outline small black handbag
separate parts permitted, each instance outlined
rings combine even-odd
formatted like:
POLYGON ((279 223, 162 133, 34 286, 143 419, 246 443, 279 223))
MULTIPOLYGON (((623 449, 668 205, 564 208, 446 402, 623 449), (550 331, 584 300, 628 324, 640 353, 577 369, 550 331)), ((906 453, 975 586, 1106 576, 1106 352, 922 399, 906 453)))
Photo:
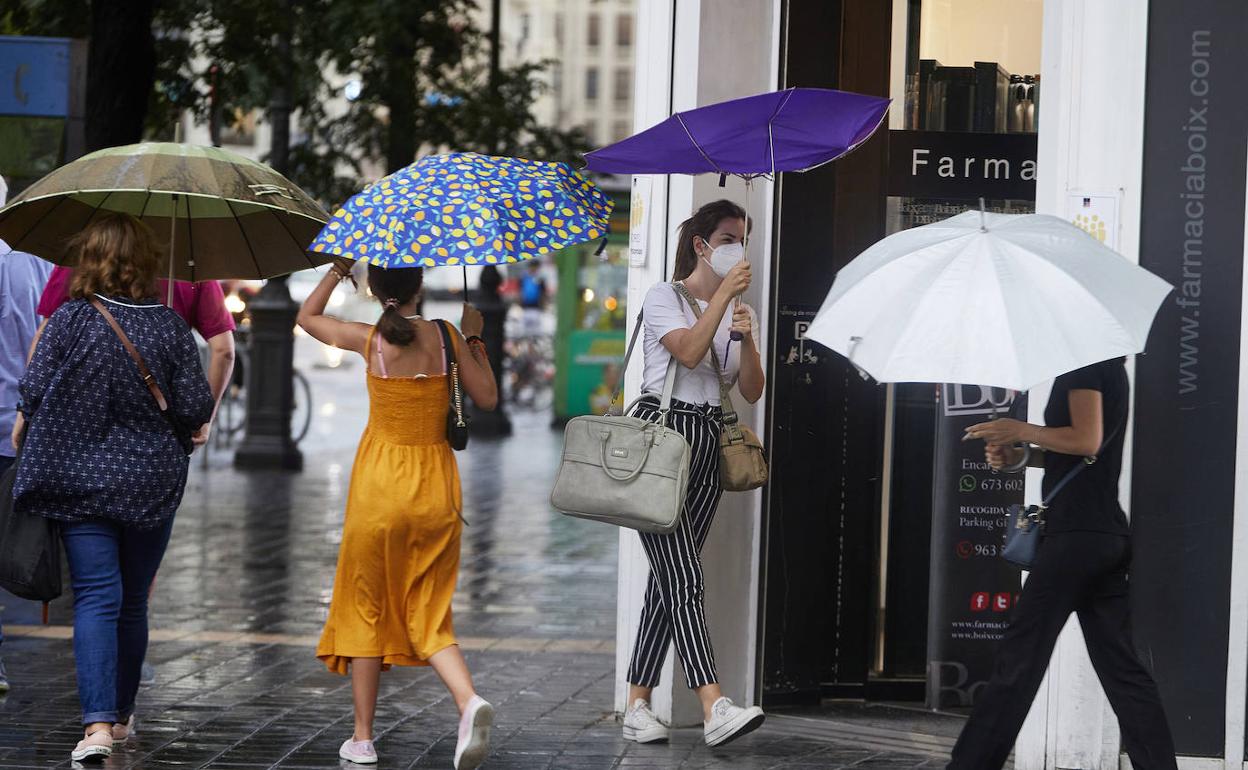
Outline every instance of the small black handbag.
POLYGON ((465 449, 468 443, 469 435, 468 420, 463 407, 463 398, 459 374, 459 366, 455 352, 454 341, 449 329, 449 322, 441 320, 435 323, 443 339, 445 366, 448 381, 450 405, 447 416, 447 439, 452 448, 457 451, 465 449))

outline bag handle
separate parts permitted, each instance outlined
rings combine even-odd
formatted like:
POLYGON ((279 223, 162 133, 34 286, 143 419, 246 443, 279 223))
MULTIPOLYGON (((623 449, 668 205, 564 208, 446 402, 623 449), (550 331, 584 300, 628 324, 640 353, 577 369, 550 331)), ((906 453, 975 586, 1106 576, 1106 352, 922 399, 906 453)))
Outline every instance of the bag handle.
MULTIPOLYGON (((627 368, 637 341, 641 333, 645 314, 639 311, 622 363, 616 387, 612 393, 607 413, 611 413, 611 406, 620 398, 624 385, 627 368)), ((677 369, 675 356, 670 353, 660 400, 660 424, 666 425, 673 395, 677 369)), ((625 414, 631 410, 632 404, 625 410, 625 414)))
POLYGON ((89 301, 92 306, 99 312, 114 332, 131 358, 137 366, 144 383, 155 400, 162 414, 168 410, 168 404, 162 391, 138 350, 124 332, 114 317, 96 296, 92 296, 89 301))
POLYGON ((456 427, 464 427, 462 390, 458 374, 458 361, 454 351, 454 343, 448 328, 449 321, 440 320, 435 323, 443 340, 444 363, 448 380, 450 407, 454 411, 456 419, 456 427))
MULTIPOLYGON (((739 423, 739 416, 735 409, 735 405, 731 396, 731 386, 727 384, 723 378, 719 360, 713 339, 709 349, 721 394, 721 408, 724 431, 728 434, 730 443, 742 443, 744 439, 739 423)), ((700 320, 702 316, 700 307, 696 300, 682 283, 673 281, 672 285, 680 299, 693 311, 695 318, 700 320)))
POLYGON ((653 438, 650 434, 652 429, 646 429, 645 452, 634 469, 629 473, 622 475, 618 475, 607 466, 607 445, 610 433, 604 430, 600 434, 600 464, 603 471, 611 478, 617 481, 624 482, 632 481, 641 473, 648 459, 649 453, 653 445, 653 438))

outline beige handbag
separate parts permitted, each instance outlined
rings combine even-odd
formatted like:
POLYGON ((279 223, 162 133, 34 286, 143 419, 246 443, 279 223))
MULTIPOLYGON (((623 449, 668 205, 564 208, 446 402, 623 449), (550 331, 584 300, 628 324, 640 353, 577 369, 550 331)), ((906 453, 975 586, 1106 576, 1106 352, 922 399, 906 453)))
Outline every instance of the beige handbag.
MULTIPOLYGON (((641 531, 666 534, 675 530, 679 523, 687 489, 690 461, 690 448, 684 436, 667 426, 676 374, 676 361, 672 357, 668 363, 657 421, 652 421, 630 416, 581 416, 570 420, 565 429, 563 454, 551 498, 552 506, 566 515, 608 523, 641 531)), ((619 381, 622 388, 624 372, 642 326, 640 316, 627 350, 619 381)))
MULTIPOLYGON (((724 381, 718 357, 712 344, 710 352, 720 386, 723 425, 720 437, 720 467, 721 485, 725 491, 749 491, 764 486, 769 478, 765 450, 756 434, 749 428, 741 425, 731 397, 730 386, 724 381)), ((701 318, 700 306, 682 283, 674 283, 677 293, 691 308, 696 318, 701 318)))

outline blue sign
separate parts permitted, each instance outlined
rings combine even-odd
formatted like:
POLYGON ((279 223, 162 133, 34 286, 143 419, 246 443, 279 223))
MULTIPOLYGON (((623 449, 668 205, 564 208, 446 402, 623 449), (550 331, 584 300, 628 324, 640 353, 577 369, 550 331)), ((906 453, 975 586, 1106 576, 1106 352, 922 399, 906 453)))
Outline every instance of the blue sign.
POLYGON ((0 36, 0 115, 63 117, 69 116, 72 40, 64 38, 40 38, 9 36, 0 36))

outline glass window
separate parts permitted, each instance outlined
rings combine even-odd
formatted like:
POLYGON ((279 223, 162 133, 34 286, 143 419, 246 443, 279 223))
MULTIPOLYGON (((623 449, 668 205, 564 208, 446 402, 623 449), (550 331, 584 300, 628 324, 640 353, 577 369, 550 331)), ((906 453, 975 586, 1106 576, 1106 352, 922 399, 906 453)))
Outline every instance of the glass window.
POLYGON ((632 87, 631 68, 622 67, 615 70, 614 98, 617 105, 626 105, 631 102, 632 92, 632 87))
POLYGON ((633 27, 633 18, 631 14, 626 13, 622 13, 617 16, 616 27, 616 38, 617 46, 622 49, 628 49, 632 47, 633 27))
POLYGON ((594 102, 598 99, 599 87, 599 70, 595 67, 591 67, 586 70, 585 87, 585 97, 587 101, 594 102))
POLYGON ((587 21, 587 45, 592 48, 597 48, 600 43, 600 17, 596 14, 589 14, 587 21))

